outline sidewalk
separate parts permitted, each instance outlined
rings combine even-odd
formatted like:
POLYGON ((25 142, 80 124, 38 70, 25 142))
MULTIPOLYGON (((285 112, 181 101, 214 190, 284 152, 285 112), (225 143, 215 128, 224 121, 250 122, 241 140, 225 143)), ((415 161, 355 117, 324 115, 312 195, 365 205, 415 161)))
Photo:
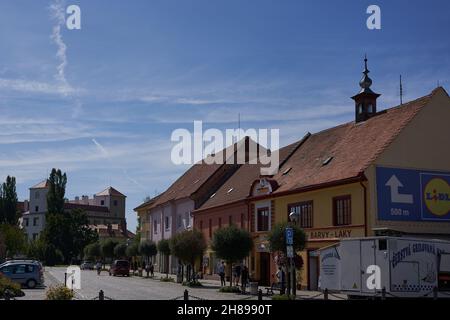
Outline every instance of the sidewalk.
MULTIPOLYGON (((296 296, 298 300, 324 300, 324 294, 319 291, 297 290, 296 292, 296 296)), ((199 279, 199 282, 205 285, 212 286, 216 286, 218 291, 221 286, 220 280, 203 279, 199 279)), ((344 294, 334 294, 328 293, 328 300, 346 300, 349 298, 344 294)), ((262 290, 264 300, 272 298, 266 295, 266 288, 269 286, 258 286, 258 290, 262 290)), ((247 294, 242 296, 248 297, 243 299, 257 300, 257 296, 252 296, 248 293, 249 289, 247 286, 247 294)), ((162 273, 154 272, 155 278, 159 279, 167 275, 162 273)), ((170 274, 168 276, 173 279, 176 284, 176 275, 170 274)), ((236 295, 242 295, 240 294, 233 294, 236 295)), ((145 272, 143 275, 145 276, 145 272)), ((227 285, 229 284, 227 281, 227 285)))

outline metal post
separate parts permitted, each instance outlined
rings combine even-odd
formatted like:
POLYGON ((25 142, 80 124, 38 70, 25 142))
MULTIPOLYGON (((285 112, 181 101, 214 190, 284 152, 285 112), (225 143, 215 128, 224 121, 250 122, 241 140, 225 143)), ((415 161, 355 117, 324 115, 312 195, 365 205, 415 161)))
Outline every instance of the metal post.
POLYGON ((67 286, 67 274, 65 271, 64 276, 64 286, 67 286))
POLYGON ((287 269, 286 276, 286 284, 287 282, 286 294, 289 296, 291 293, 291 275, 290 277, 291 272, 290 268, 285 268, 287 269))
POLYGON ((292 294, 294 297, 295 300, 296 292, 296 285, 297 287, 296 280, 296 272, 294 259, 292 257, 292 267, 291 265, 292 273, 292 294))
POLYGON ((324 293, 324 300, 328 300, 329 298, 328 296, 329 292, 328 294, 328 290, 329 289, 325 288, 324 293))
POLYGON ((185 289, 184 294, 184 300, 189 300, 189 296, 188 291, 189 290, 185 289))
POLYGON ((433 299, 436 300, 438 299, 438 288, 435 286, 433 289, 433 299))
POLYGON ((100 290, 99 293, 99 300, 104 300, 104 294, 103 290, 100 290))
POLYGON ((262 289, 259 289, 258 292, 258 300, 263 300, 262 297, 262 289))
POLYGON ((382 289, 381 295, 382 293, 381 299, 384 300, 386 299, 386 289, 384 286, 382 289))

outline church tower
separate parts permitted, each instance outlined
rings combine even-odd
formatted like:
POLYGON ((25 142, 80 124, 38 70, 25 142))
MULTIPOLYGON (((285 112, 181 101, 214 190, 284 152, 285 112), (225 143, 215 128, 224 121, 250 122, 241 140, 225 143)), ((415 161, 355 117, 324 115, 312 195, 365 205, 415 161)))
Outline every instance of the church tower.
POLYGON ((352 97, 355 102, 355 121, 356 123, 367 120, 367 119, 376 114, 376 100, 381 95, 374 92, 369 88, 372 84, 372 80, 368 77, 369 71, 367 65, 367 56, 364 60, 365 64, 365 67, 363 72, 363 76, 359 83, 361 89, 359 93, 352 97))

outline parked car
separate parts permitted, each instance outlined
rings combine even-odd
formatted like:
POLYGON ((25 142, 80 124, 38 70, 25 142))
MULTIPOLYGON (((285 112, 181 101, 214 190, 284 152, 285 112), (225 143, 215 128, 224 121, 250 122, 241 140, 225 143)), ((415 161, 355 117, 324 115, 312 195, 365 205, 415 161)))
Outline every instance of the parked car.
POLYGON ((90 261, 82 261, 84 262, 80 265, 80 269, 83 270, 94 270, 94 262, 90 261))
POLYGON ((0 266, 0 273, 11 280, 18 283, 31 289, 36 287, 38 285, 44 285, 44 271, 41 263, 37 261, 27 260, 12 260, 8 261, 0 266))
POLYGON ((115 276, 118 275, 129 276, 130 269, 130 265, 129 261, 125 260, 115 260, 111 265, 109 272, 109 275, 115 276))

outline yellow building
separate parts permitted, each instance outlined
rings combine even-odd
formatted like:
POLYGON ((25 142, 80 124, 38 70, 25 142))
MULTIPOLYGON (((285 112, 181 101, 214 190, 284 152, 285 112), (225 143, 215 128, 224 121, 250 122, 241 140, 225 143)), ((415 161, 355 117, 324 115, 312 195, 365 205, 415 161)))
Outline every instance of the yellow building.
POLYGON ((255 242, 255 248, 251 255, 250 270, 263 285, 275 282, 276 267, 273 254, 269 253, 266 236, 275 223, 288 221, 290 212, 299 215, 298 224, 307 234, 307 247, 301 254, 304 264, 299 276, 302 288, 317 289, 319 278, 319 262, 315 250, 335 243, 341 238, 358 237, 387 234, 450 239, 450 132, 450 98, 441 86, 428 95, 396 107, 377 112, 376 100, 379 95, 370 90, 367 72, 361 83, 361 92, 355 96, 355 121, 306 136, 295 151, 282 165, 277 175, 260 179, 252 185, 250 208, 251 229, 255 242))
POLYGON ((137 207, 133 209, 137 214, 139 221, 140 225, 140 229, 141 241, 151 240, 151 228, 150 209, 156 200, 159 196, 155 197, 147 200, 143 203, 137 207))

